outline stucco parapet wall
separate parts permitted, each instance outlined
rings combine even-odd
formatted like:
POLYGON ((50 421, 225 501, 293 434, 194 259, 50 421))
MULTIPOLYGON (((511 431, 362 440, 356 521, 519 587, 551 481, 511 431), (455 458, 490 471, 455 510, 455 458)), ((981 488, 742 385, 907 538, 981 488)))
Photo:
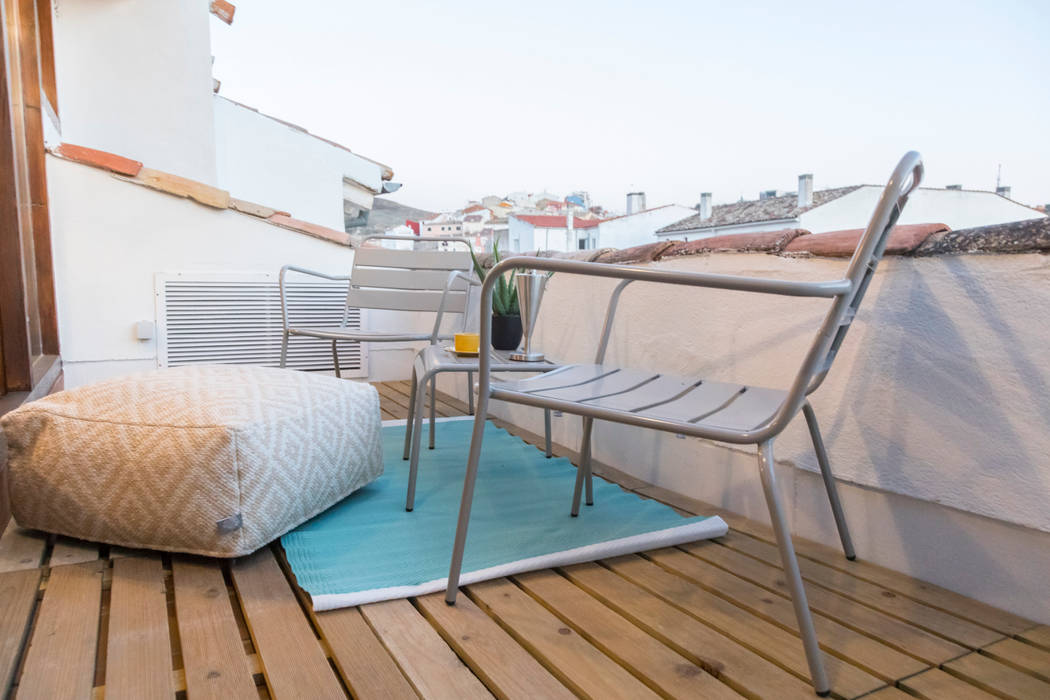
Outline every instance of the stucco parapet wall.
MULTIPOLYGON (((805 254, 824 257, 851 257, 864 233, 864 229, 851 229, 797 237, 784 248, 784 253, 795 254, 805 254)), ((927 224, 898 225, 891 231, 885 251, 886 255, 911 255, 930 235, 951 230, 947 225, 936 223, 927 224)))
POLYGON ((980 253, 1012 253, 1045 252, 1050 251, 1050 217, 1040 218, 997 225, 940 232, 930 236, 915 250, 914 255, 923 256, 980 253))
POLYGON ((783 251, 787 245, 800 236, 810 234, 808 230, 795 228, 764 232, 731 234, 684 242, 676 241, 661 256, 670 257, 721 251, 778 253, 783 251))
POLYGON ((273 225, 343 246, 354 246, 354 242, 350 235, 344 232, 294 218, 287 212, 233 197, 227 191, 194 180, 146 167, 140 162, 115 154, 73 144, 63 143, 48 152, 53 156, 108 171, 118 179, 176 196, 191 199, 203 205, 220 209, 230 209, 239 213, 261 219, 273 225))

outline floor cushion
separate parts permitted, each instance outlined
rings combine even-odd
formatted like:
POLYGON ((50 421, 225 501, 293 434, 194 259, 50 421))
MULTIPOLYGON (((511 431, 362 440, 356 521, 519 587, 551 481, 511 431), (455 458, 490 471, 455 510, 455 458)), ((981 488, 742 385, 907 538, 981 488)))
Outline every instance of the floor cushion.
POLYGON ((250 553, 377 478, 382 472, 379 398, 375 389, 367 384, 289 370, 223 365, 198 365, 147 372, 63 391, 25 405, 0 419, 8 444, 10 491, 13 516, 20 526, 111 544, 228 557, 250 553))

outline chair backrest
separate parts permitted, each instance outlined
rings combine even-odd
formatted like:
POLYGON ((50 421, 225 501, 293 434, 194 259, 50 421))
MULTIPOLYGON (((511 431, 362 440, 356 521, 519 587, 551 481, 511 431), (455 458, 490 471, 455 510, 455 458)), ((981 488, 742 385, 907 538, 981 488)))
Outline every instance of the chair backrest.
POLYGON ((852 293, 837 301, 827 316, 802 372, 809 374, 805 395, 814 392, 824 380, 858 310, 879 262, 882 258, 892 230, 902 212, 910 193, 920 185, 924 170, 921 155, 912 150, 901 158, 883 191, 868 225, 851 258, 846 277, 852 282, 852 293))
MULTIPOLYGON (((444 237, 377 235, 364 238, 363 246, 356 248, 346 305, 350 308, 435 312, 441 308, 443 293, 451 271, 470 272, 472 267, 469 243, 463 239, 444 237), (441 241, 460 246, 464 250, 401 250, 365 245, 369 240, 441 241)), ((468 284, 459 278, 453 284, 444 305, 444 311, 452 313, 464 313, 467 305, 468 284)))

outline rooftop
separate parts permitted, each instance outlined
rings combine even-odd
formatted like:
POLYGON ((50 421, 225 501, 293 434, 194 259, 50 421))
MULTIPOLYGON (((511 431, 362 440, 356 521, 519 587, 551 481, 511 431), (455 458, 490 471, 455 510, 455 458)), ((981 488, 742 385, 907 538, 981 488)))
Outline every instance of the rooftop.
MULTIPOLYGON (((531 215, 517 214, 512 217, 540 228, 568 228, 567 221, 568 217, 563 215, 531 215)), ((584 229, 596 227, 602 220, 597 218, 593 219, 586 219, 574 216, 573 227, 577 229, 584 229)))
MULTIPOLYGON (((0 620, 0 690, 23 697, 183 696, 260 697, 507 697, 646 697, 654 692, 666 697, 813 697, 769 527, 645 483, 605 465, 596 465, 596 473, 643 497, 664 501, 685 513, 720 514, 731 526, 730 534, 718 539, 553 570, 545 570, 468 586, 455 607, 447 607, 439 594, 316 613, 304 608, 278 543, 235 562, 123 549, 9 528, 0 541, 0 574, 7 613, 0 620)), ((1050 692, 1050 628, 864 561, 847 562, 837 550, 795 537, 823 644, 834 697, 885 700, 908 697, 1046 697, 1050 692)), ((378 384, 384 420, 407 414, 407 381, 378 384)), ((462 415, 465 405, 443 394, 437 403, 441 415, 462 415)), ((503 424, 536 446, 539 437, 503 424)), ((556 454, 576 457, 560 445, 556 454)))
POLYGON ((858 185, 814 191, 811 205, 799 208, 797 194, 784 195, 757 200, 750 200, 712 206, 711 217, 702 220, 699 213, 659 229, 657 233, 669 233, 721 226, 793 219, 805 212, 839 198, 856 190, 863 185, 858 185))

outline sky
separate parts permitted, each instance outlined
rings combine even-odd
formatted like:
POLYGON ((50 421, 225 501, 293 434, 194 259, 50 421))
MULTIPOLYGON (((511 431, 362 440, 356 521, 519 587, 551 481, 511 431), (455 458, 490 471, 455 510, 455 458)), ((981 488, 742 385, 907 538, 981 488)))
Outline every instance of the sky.
POLYGON ((239 0, 231 27, 212 17, 213 74, 223 83, 220 94, 299 125, 390 166, 404 187, 390 199, 435 211, 456 209, 485 195, 522 191, 590 191, 593 202, 622 212, 627 191, 646 191, 648 206, 697 203, 701 192, 712 192, 715 204, 757 197, 760 190, 795 191, 799 173, 814 173, 814 189, 856 184, 883 184, 897 159, 908 149, 920 150, 926 162, 926 186, 960 184, 969 189, 994 189, 998 172, 1016 200, 1032 205, 1050 203, 1050 0, 825 2, 591 1, 400 1, 239 0))

